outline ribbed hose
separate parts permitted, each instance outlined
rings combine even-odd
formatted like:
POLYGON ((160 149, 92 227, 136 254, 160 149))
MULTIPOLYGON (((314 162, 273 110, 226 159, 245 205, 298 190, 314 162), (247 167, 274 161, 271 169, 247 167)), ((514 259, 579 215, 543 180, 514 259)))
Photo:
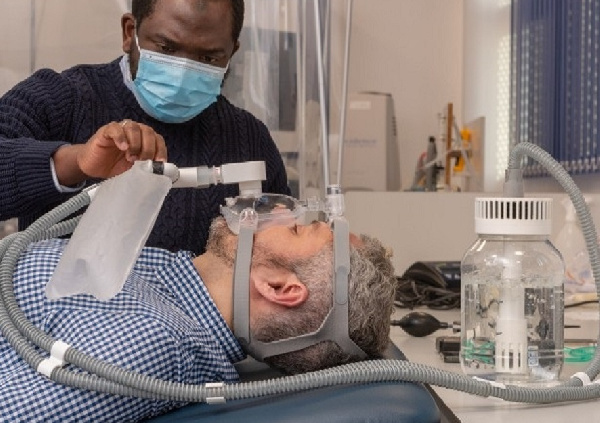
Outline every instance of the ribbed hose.
MULTIPOLYGON (((600 292, 600 256, 597 233, 595 228, 594 223, 584 197, 572 179, 561 165, 552 158, 552 156, 538 146, 528 143, 519 143, 514 146, 510 156, 508 165, 509 169, 516 169, 520 168, 523 158, 526 155, 534 159, 546 169, 562 187, 569 196, 574 206, 579 220, 589 256, 590 263, 596 286, 596 292, 600 292)), ((600 349, 596 348, 595 355, 585 371, 592 381, 600 373, 600 349)), ((599 341, 596 345, 600 345, 599 341)))
MULTIPOLYGON (((16 264, 21 252, 25 250, 30 243, 44 239, 54 238, 71 233, 81 218, 77 217, 56 224, 52 223, 65 218, 73 212, 89 204, 89 197, 86 191, 48 213, 33 224, 25 231, 9 235, 0 241, 0 331, 15 350, 34 370, 46 357, 40 355, 38 351, 32 347, 32 343, 48 351, 54 340, 29 322, 18 306, 15 299, 12 284, 12 277, 16 264)), ((113 383, 101 381, 109 387, 100 391, 125 395, 148 396, 141 391, 129 389, 127 392, 123 387, 113 383)), ((80 382, 68 384, 84 388, 92 387, 98 384, 99 380, 96 376, 79 374, 80 382)), ((61 369, 57 369, 57 381, 63 380, 70 380, 68 375, 60 373, 71 373, 61 369)))
MULTIPOLYGON (((65 353, 65 360, 92 374, 87 375, 60 368, 54 370, 49 378, 59 383, 84 389, 120 395, 190 402, 204 402, 211 398, 221 398, 229 400, 249 398, 299 391, 320 387, 357 383, 394 381, 420 382, 485 397, 491 396, 514 402, 544 403, 586 400, 600 398, 600 384, 595 383, 584 386, 579 378, 574 378, 559 386, 548 388, 532 388, 512 386, 504 386, 470 378, 462 374, 448 372, 424 365, 400 360, 376 360, 353 363, 315 372, 262 381, 231 384, 213 387, 175 383, 135 373, 93 358, 71 347, 65 353)), ((83 192, 41 218, 24 231, 7 237, 0 242, 0 329, 16 351, 35 369, 44 358, 31 344, 49 351, 55 340, 31 324, 17 305, 12 285, 12 279, 18 258, 31 242, 71 232, 78 219, 58 223, 73 212, 90 203, 89 196, 83 192)), ((535 145, 520 142, 511 153, 509 167, 519 168, 523 154, 529 155, 546 168, 561 184, 572 200, 582 225, 598 290, 600 270, 595 228, 582 195, 569 176, 552 157, 535 145)), ((597 352, 586 372, 590 379, 594 379, 598 373, 600 359, 597 352)))
MULTIPOLYGON (((57 220, 66 218, 70 213, 71 201, 58 207, 32 224, 28 229, 2 240, 0 250, 2 261, 0 265, 0 297, 2 301, 2 307, 0 311, 0 327, 4 335, 18 352, 30 365, 37 366, 41 360, 38 353, 25 342, 30 339, 37 345, 46 350, 50 349, 53 339, 30 323, 18 306, 14 294, 12 283, 12 279, 16 263, 22 251, 24 251, 30 243, 43 239, 44 235, 53 225, 52 217, 56 216, 57 220), (24 340, 21 334, 25 335, 24 340)), ((57 234, 57 230, 51 230, 52 235, 57 234)))
MULTIPOLYGON (((12 284, 12 279, 19 256, 32 242, 56 237, 71 233, 79 221, 80 217, 61 222, 65 218, 90 203, 89 191, 84 191, 40 218, 24 231, 10 235, 0 241, 0 330, 12 347, 32 368, 37 369, 40 363, 47 357, 40 354, 31 344, 38 346, 48 352, 56 340, 31 324, 19 307, 16 301, 12 284)), ((135 384, 152 386, 153 380, 147 380, 142 376, 132 372, 124 377, 122 373, 128 373, 118 367, 92 358, 70 347, 65 356, 65 360, 93 374, 88 375, 59 368, 54 369, 50 378, 61 384, 113 394, 150 398, 157 398, 156 394, 118 383, 119 378, 131 381, 135 384), (109 375, 108 380, 100 378, 105 374, 109 375)), ((167 398, 173 395, 163 395, 167 398)))

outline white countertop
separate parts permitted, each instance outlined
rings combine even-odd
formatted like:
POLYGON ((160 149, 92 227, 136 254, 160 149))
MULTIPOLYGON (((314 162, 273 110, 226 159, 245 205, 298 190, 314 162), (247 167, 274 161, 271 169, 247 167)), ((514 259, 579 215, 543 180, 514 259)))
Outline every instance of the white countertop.
MULTIPOLYGON (((537 421, 545 423, 573 423, 598 421, 600 417, 600 400, 581 402, 549 404, 545 405, 514 403, 495 398, 485 398, 434 386, 436 392, 463 423, 529 423, 537 421)), ((457 335, 450 329, 440 330, 428 336, 419 338, 408 335, 398 325, 391 328, 391 339, 404 353, 410 361, 457 373, 462 373, 460 364, 445 363, 436 350, 435 337, 457 335)), ((565 313, 565 325, 580 325, 580 328, 565 329, 565 339, 582 338, 598 339, 598 305, 587 305, 574 308, 568 308, 565 313)), ((443 322, 460 321, 460 310, 439 311, 422 308, 418 310, 432 314, 443 322)), ((561 379, 567 379, 573 374, 586 368, 588 363, 578 364, 566 363, 561 374, 561 379)), ((397 308, 393 318, 398 319, 412 310, 397 308)))

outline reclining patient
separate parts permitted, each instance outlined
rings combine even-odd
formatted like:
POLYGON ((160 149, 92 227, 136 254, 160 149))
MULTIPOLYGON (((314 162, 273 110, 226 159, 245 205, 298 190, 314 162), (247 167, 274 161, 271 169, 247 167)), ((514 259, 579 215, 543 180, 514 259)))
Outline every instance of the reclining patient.
MULTIPOLYGON (((83 294, 51 301, 46 298, 44 290, 66 244, 65 240, 53 239, 32 244, 21 257, 14 275, 15 295, 26 316, 42 330, 92 356, 135 371, 167 380, 191 384, 219 381, 230 383, 240 380, 233 364, 247 357, 232 332, 232 284, 237 238, 229 229, 224 219, 220 216, 212 222, 206 253, 196 257, 185 251, 173 253, 155 248, 144 248, 122 291, 109 301, 101 301, 83 294)), ((315 331, 323 321, 332 305, 333 235, 330 226, 320 221, 306 226, 273 226, 255 233, 250 274, 250 330, 253 338, 265 342, 292 337, 315 331)), ((133 398, 94 392, 60 385, 35 372, 12 349, 0 334, 0 421, 22 422, 83 421, 103 422, 137 421, 162 414, 185 404, 177 402, 133 398)), ((350 234, 349 331, 353 342, 372 358, 380 356, 388 344, 389 322, 393 307, 394 278, 392 266, 383 246, 375 239, 350 234)), ((357 360, 356 356, 345 353, 334 342, 326 341, 301 350, 267 358, 267 362, 287 373, 297 373, 321 369, 357 360)))

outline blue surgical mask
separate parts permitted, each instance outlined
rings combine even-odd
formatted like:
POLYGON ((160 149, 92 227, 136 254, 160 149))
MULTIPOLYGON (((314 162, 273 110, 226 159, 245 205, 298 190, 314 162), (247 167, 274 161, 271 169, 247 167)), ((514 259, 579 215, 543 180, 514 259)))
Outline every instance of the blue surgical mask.
MULTIPOLYGON (((140 54, 136 76, 130 87, 143 110, 155 118, 166 123, 181 123, 189 120, 198 115, 215 101, 220 93, 223 79, 227 68, 222 68, 183 58, 175 57, 139 48, 140 54)), ((136 36, 136 43, 140 46, 136 36)))

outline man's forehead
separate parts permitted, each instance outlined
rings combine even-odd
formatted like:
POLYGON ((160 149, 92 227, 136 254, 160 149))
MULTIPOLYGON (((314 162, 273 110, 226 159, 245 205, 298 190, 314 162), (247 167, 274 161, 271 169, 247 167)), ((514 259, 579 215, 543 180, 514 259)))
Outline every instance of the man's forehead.
POLYGON ((224 0, 215 1, 197 0, 159 0, 156 4, 152 12, 143 20, 142 25, 146 22, 154 27, 158 26, 163 27, 168 24, 170 32, 203 35, 206 36, 226 36, 231 42, 231 34, 233 23, 233 16, 230 1, 224 0))

